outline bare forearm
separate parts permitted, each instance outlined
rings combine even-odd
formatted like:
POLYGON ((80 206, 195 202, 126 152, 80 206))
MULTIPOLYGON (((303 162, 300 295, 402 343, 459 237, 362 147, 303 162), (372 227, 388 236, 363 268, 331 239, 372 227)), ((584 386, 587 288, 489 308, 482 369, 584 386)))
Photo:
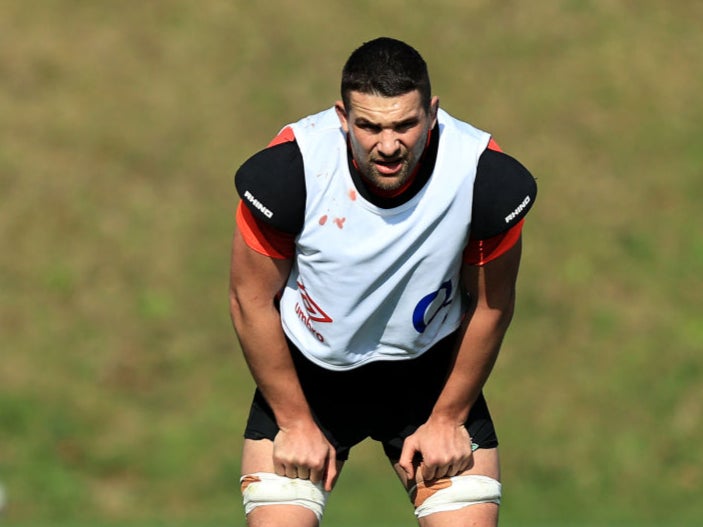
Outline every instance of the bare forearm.
POLYGON ((475 311, 464 331, 454 365, 433 410, 432 418, 455 422, 459 424, 465 421, 472 406, 478 397, 490 374, 498 356, 501 345, 512 316, 512 308, 501 310, 485 308, 475 311))
POLYGON ((516 286, 521 250, 520 240, 514 246, 498 258, 481 267, 467 265, 462 270, 462 282, 472 301, 471 308, 467 315, 454 365, 450 372, 444 388, 433 410, 431 419, 463 423, 487 380, 495 363, 504 337, 512 319, 515 305, 516 286))
POLYGON ((283 331, 278 313, 272 306, 245 310, 234 300, 231 306, 233 323, 244 355, 255 382, 274 412, 277 422, 281 428, 289 427, 293 423, 304 423, 312 420, 309 408, 301 388, 283 331))

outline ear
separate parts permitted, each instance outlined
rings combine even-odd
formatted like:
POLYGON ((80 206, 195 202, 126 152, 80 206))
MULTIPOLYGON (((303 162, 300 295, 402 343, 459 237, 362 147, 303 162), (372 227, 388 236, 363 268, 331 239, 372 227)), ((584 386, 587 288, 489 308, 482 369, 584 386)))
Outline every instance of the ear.
POLYGON ((437 115, 439 107, 439 96, 433 96, 430 103, 430 119, 432 124, 430 128, 434 128, 437 122, 437 115))
POLYGON ((348 115, 342 101, 338 100, 335 104, 335 110, 339 119, 341 127, 345 133, 349 133, 348 115))

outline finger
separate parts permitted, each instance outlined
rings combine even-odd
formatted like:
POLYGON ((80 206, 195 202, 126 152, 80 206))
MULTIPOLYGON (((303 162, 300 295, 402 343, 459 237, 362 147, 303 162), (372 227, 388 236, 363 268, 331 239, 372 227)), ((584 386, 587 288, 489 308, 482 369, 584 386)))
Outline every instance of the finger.
POLYGON ((295 466, 289 465, 285 467, 285 476, 289 478, 296 478, 298 474, 297 469, 295 466))
POLYGON ((473 456, 470 456, 462 465, 458 470, 458 473, 460 473, 470 469, 473 467, 473 456))
POLYGON ((321 467, 311 467, 309 473, 309 477, 310 481, 314 483, 323 482, 323 485, 328 471, 329 458, 329 454, 323 461, 321 467))
POLYGON ((446 470, 445 476, 450 477, 458 475, 471 468, 473 464, 473 457, 471 453, 469 455, 447 465, 446 470))
POLYGON ((422 474, 425 481, 434 479, 443 475, 438 470, 436 466, 432 465, 428 465, 423 462, 422 467, 422 474))
POLYGON ((455 475, 461 473, 472 468, 474 463, 473 455, 474 454, 470 453, 459 462, 455 466, 456 474, 452 474, 455 475))
POLYGON ((337 471, 336 451, 334 448, 330 448, 327 460, 325 469, 323 474, 324 484, 324 488, 326 492, 331 492, 335 481, 336 481, 337 475, 338 469, 337 471))
POLYGON ((407 476, 408 480, 415 480, 415 466, 413 462, 414 457, 417 450, 406 440, 403 446, 400 457, 398 461, 398 465, 403 469, 407 476))
POLYGON ((322 470, 316 469, 311 469, 309 473, 309 479, 312 483, 316 483, 321 482, 324 477, 325 471, 324 467, 322 470))
POLYGON ((447 469, 446 477, 451 477, 456 476, 462 473, 469 468, 469 464, 464 461, 463 462, 459 462, 455 464, 450 465, 447 469))
POLYGON ((306 480, 310 478, 310 469, 306 467, 298 467, 297 470, 297 478, 306 480))

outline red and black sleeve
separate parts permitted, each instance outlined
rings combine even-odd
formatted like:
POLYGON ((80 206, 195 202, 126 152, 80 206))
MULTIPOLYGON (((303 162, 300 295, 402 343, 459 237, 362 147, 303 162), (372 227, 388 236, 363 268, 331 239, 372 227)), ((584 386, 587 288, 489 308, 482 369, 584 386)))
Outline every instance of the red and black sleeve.
POLYGON ((470 239, 464 254, 464 262, 474 265, 483 265, 505 253, 519 240, 526 215, 535 201, 537 188, 535 180, 527 169, 514 158, 502 152, 492 139, 487 148, 480 156, 474 188, 474 193, 470 239))
POLYGON ((247 245, 258 252, 276 258, 289 258, 293 256, 295 236, 301 231, 303 226, 306 195, 303 162, 301 154, 291 129, 286 127, 267 147, 250 158, 240 167, 235 176, 235 184, 240 200, 237 210, 237 225, 247 245))

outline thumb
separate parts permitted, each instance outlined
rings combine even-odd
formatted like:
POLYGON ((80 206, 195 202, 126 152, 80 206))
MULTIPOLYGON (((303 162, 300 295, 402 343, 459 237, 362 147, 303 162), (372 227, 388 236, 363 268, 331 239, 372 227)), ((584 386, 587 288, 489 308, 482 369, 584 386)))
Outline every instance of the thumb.
POLYGON ((398 464, 405 472, 409 480, 415 480, 415 466, 413 462, 416 452, 420 452, 407 438, 404 443, 398 463, 398 464))

